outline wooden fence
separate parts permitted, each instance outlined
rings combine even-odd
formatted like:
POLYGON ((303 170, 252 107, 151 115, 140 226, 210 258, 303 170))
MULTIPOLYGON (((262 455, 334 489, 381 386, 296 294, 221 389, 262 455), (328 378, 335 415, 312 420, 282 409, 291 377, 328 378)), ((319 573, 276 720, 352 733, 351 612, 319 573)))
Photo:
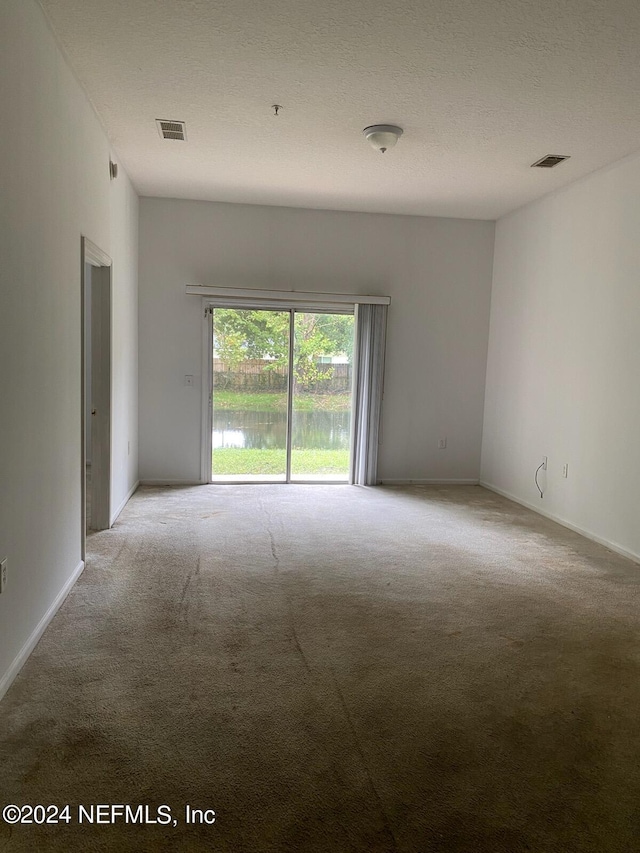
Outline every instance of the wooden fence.
MULTIPOLYGON (((271 361, 257 359, 245 361, 239 364, 231 366, 214 357, 213 368, 214 389, 239 390, 250 392, 271 391, 286 391, 288 369, 286 365, 276 365, 271 361)), ((330 364, 318 363, 316 367, 322 376, 309 390, 315 393, 343 393, 351 391, 352 366, 348 364, 330 364)))

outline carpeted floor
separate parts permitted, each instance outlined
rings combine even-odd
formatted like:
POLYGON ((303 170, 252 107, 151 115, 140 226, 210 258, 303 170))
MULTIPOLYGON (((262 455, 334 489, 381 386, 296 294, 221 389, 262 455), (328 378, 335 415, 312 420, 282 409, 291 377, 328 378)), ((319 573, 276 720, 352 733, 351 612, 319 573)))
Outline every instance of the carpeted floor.
POLYGON ((607 853, 640 850, 640 567, 480 487, 359 488, 344 486, 256 486, 139 489, 112 530, 90 536, 88 567, 0 706, 0 803, 70 804, 70 824, 13 826, 0 822, 0 851, 224 851, 228 853, 375 853, 445 851, 460 853, 607 853), (78 825, 78 804, 148 804, 153 818, 159 805, 170 805, 176 825, 133 825, 117 815, 114 823, 78 825), (212 826, 185 823, 185 805, 217 813, 212 826))

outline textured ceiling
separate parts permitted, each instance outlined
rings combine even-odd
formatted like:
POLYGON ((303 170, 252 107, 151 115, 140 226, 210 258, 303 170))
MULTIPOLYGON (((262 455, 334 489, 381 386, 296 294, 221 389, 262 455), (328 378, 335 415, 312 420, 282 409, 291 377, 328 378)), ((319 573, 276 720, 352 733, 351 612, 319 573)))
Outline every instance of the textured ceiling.
POLYGON ((350 210, 492 219, 640 148, 640 3, 636 0, 342 0, 40 0, 75 71, 99 113, 117 153, 141 195, 350 210), (368 146, 360 131, 368 124, 397 123, 406 131, 394 150, 382 155, 368 146), (156 118, 186 120, 188 142, 161 141, 155 123, 156 118), (530 169, 530 163, 549 153, 571 155, 571 159, 552 170, 530 169), (284 106, 277 119, 271 111, 273 102, 284 106))

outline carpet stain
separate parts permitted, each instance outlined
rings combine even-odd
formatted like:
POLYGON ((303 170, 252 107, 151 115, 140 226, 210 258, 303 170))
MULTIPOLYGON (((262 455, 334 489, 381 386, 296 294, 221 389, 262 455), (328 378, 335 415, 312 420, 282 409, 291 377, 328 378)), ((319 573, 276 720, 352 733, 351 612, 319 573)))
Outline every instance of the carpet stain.
POLYGON ((512 645, 516 647, 520 647, 524 645, 524 641, 520 639, 502 635, 500 635, 501 639, 505 639, 512 645))

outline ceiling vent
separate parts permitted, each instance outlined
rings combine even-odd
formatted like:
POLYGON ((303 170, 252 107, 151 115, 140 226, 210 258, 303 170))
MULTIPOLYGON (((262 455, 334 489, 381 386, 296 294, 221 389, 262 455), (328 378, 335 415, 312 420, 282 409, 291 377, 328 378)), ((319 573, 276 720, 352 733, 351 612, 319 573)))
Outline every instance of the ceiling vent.
POLYGON ((532 164, 532 167, 547 168, 552 168, 565 160, 569 159, 569 155, 546 155, 546 156, 537 161, 532 164))
POLYGON ((156 120, 156 124, 161 138, 166 139, 182 141, 186 141, 186 127, 185 122, 168 120, 156 120))

